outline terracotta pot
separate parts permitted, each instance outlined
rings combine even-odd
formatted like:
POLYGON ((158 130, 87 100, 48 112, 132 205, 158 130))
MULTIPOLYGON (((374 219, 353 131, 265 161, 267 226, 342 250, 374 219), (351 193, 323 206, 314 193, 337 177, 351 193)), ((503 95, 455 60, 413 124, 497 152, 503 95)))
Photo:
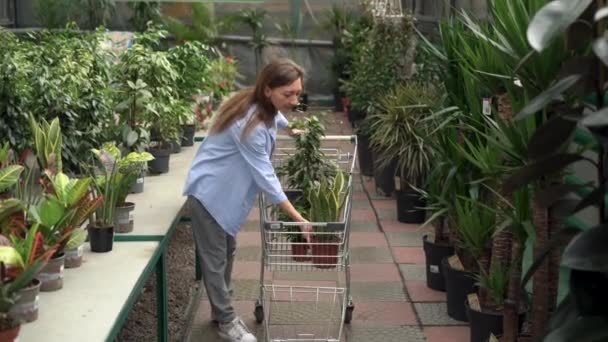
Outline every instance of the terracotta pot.
POLYGON ((336 240, 326 240, 328 239, 319 240, 313 236, 311 247, 312 251, 312 263, 318 268, 323 269, 336 268, 338 261, 338 253, 339 247, 336 240))
POLYGON ((0 331, 0 341, 5 342, 15 342, 19 334, 20 329, 21 325, 17 325, 17 326, 7 330, 0 331))
POLYGON ((304 243, 299 242, 301 243, 293 243, 291 244, 292 254, 292 259, 297 262, 305 262, 311 260, 311 257, 308 255, 309 245, 304 243))

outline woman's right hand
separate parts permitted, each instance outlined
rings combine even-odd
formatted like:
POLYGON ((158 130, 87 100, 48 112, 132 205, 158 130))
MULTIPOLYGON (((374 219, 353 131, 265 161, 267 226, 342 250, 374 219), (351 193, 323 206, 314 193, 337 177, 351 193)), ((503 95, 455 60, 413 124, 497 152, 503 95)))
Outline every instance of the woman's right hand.
MULTIPOLYGON (((311 242, 312 230, 313 232, 312 226, 308 225, 302 225, 304 226, 300 226, 300 230, 301 230, 305 239, 310 243, 311 242)), ((297 222, 299 222, 308 223, 309 221, 303 218, 297 222)))

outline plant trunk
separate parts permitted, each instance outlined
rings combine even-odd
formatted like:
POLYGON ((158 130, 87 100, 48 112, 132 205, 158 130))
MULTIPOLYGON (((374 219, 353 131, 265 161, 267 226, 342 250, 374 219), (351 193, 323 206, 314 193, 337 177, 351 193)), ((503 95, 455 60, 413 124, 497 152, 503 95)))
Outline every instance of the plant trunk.
MULTIPOLYGON (((548 309, 550 314, 557 309, 557 303, 560 271, 561 257, 561 246, 558 247, 552 250, 548 258, 549 265, 548 266, 549 275, 548 290, 547 297, 548 295, 548 309)), ((548 212, 548 219, 549 235, 550 239, 553 239, 555 234, 562 228, 563 222, 561 218, 556 215, 556 211, 550 208, 548 212)))
POLYGON ((510 271, 510 276, 507 297, 504 307, 503 330, 502 342, 517 342, 517 340, 519 329, 519 314, 521 291, 522 262, 523 254, 523 250, 521 242, 516 239, 512 240, 512 255, 510 271))
MULTIPOLYGON (((550 280, 549 273, 549 263, 546 258, 534 274, 533 279, 532 324, 532 334, 533 340, 540 340, 544 334, 547 328, 549 319, 549 304, 548 285, 550 280)), ((540 206, 535 197, 533 205, 533 222, 536 232, 536 241, 534 247, 534 257, 536 260, 549 241, 549 219, 548 210, 540 206)))

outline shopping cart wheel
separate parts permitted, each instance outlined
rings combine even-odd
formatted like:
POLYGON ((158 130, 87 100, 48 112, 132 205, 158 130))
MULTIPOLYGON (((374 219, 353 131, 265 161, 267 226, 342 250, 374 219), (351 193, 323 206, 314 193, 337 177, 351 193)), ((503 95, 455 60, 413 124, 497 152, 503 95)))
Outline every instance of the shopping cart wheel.
POLYGON ((258 301, 256 301, 254 313, 255 317, 257 323, 262 323, 264 319, 264 312, 262 304, 258 301))
POLYGON ((354 304, 351 302, 350 301, 346 308, 345 316, 344 321, 345 324, 350 324, 352 319, 352 316, 354 308, 354 304))

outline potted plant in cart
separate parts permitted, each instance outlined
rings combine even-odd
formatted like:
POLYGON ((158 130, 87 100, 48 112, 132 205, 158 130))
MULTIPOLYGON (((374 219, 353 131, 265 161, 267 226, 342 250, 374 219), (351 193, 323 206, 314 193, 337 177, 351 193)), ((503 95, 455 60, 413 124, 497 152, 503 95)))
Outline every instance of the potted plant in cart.
POLYGON ((348 176, 341 171, 338 171, 333 179, 329 178, 324 179, 314 184, 308 195, 308 200, 310 204, 310 209, 309 218, 311 222, 318 223, 326 223, 326 224, 313 226, 312 244, 311 244, 313 263, 316 268, 332 268, 337 266, 340 247, 345 245, 344 233, 344 227, 339 225, 340 216, 346 203, 348 193, 348 176), (335 231, 342 229, 342 232, 335 231))

